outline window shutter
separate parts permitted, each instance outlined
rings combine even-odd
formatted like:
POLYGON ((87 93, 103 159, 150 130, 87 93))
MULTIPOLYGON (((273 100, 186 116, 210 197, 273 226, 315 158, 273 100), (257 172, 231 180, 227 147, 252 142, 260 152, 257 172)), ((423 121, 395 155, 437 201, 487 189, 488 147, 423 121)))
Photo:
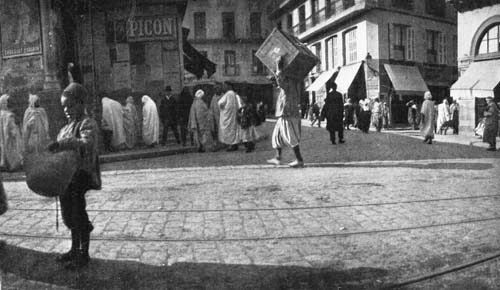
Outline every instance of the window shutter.
POLYGON ((415 35, 413 27, 407 27, 406 31, 407 35, 406 42, 406 52, 407 60, 414 61, 415 59, 415 35))

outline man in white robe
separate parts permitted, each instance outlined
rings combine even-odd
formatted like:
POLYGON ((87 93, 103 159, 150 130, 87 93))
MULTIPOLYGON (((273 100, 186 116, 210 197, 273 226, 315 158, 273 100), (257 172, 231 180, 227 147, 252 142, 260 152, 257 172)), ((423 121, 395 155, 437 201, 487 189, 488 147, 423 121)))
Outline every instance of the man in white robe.
POLYGON ((220 109, 219 130, 218 135, 219 141, 229 146, 228 151, 234 151, 238 150, 238 145, 241 141, 241 129, 237 121, 237 117, 238 111, 241 106, 241 102, 238 95, 233 91, 231 85, 228 83, 224 83, 224 89, 225 93, 219 101, 218 104, 220 109))
POLYGON ((159 126, 160 122, 156 104, 149 96, 145 95, 142 97, 143 107, 143 123, 142 130, 143 140, 146 145, 153 147, 159 142, 159 126))
POLYGON ((103 97, 102 100, 102 110, 103 108, 102 117, 102 127, 112 132, 110 143, 110 147, 111 151, 118 150, 125 146, 124 145, 126 140, 125 134, 123 126, 123 109, 120 103, 114 100, 107 97, 103 97))

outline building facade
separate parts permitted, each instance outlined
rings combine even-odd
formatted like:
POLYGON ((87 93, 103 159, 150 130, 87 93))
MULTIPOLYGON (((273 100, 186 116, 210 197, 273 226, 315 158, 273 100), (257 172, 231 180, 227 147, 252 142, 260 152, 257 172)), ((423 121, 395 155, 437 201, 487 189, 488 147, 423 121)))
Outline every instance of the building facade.
POLYGON ((496 103, 500 102, 500 7, 500 1, 493 5, 494 1, 481 1, 453 1, 458 11, 458 68, 460 77, 457 82, 452 85, 451 92, 452 97, 458 100, 460 107, 459 122, 462 134, 473 134, 473 130, 483 116, 486 105, 485 97, 489 96, 493 97, 496 103))
POLYGON ((213 82, 222 82, 227 81, 233 83, 236 89, 244 89, 249 92, 251 98, 263 99, 269 103, 272 98, 272 85, 266 77, 268 73, 266 68, 255 55, 256 52, 273 27, 265 8, 268 2, 264 0, 246 0, 242 1, 226 0, 192 0, 188 2, 183 26, 189 29, 188 41, 199 51, 217 65, 217 72, 210 77, 204 76, 200 79, 189 73, 185 73, 185 83, 192 86, 200 83, 213 82))
POLYGON ((442 0, 427 0, 423 1, 403 0, 290 0, 277 2, 271 17, 278 27, 291 32, 308 45, 312 52, 321 58, 321 63, 311 72, 309 80, 306 80, 311 99, 321 102, 325 95, 324 84, 330 77, 334 77, 340 92, 355 101, 367 97, 372 99, 376 97, 391 104, 391 124, 407 123, 407 109, 406 104, 410 99, 422 103, 424 91, 430 90, 437 101, 449 96, 449 87, 457 79, 456 50, 456 13, 454 7, 442 0))
POLYGON ((66 66, 69 61, 79 65, 83 75, 83 84, 91 94, 92 104, 91 112, 99 119, 101 109, 99 94, 104 91, 123 103, 126 97, 132 95, 140 108, 142 95, 147 94, 156 99, 166 84, 179 91, 183 85, 184 69, 182 22, 187 2, 179 0, 105 1, 74 0, 70 1, 25 0, 3 0, 0 12, 1 46, 2 56, 0 60, 0 88, 2 92, 11 94, 12 106, 17 116, 21 116, 28 103, 28 92, 33 91, 41 95, 41 105, 47 109, 52 137, 66 121, 60 106, 60 92, 68 83, 66 66))

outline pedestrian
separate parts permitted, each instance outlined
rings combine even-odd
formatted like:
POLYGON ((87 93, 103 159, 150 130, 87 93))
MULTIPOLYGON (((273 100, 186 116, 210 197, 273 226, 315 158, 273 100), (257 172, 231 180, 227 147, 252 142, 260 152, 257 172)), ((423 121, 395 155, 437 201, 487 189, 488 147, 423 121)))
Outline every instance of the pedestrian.
POLYGON ((276 63, 276 68, 275 79, 279 90, 279 94, 277 99, 275 115, 277 118, 272 137, 272 147, 275 149, 276 153, 274 158, 267 160, 269 164, 280 165, 282 160, 282 150, 284 146, 288 146, 293 149, 296 159, 287 165, 296 168, 303 167, 304 163, 299 146, 301 130, 301 121, 300 114, 298 107, 302 90, 302 85, 301 81, 293 79, 283 74, 284 58, 280 57, 276 63))
POLYGON ((383 123, 382 110, 382 106, 380 102, 379 98, 375 98, 372 107, 372 119, 371 121, 377 132, 380 132, 382 128, 383 123))
POLYGON ((123 108, 123 119, 125 138, 125 144, 128 149, 133 149, 136 145, 137 141, 137 137, 139 129, 139 119, 136 106, 135 106, 133 96, 128 96, 126 100, 126 104, 123 108))
POLYGON ((10 108, 10 94, 3 94, 0 98, 0 168, 10 171, 13 171, 19 168, 22 164, 23 156, 22 157, 23 149, 23 142, 20 130, 18 125, 16 122, 16 117, 10 108))
POLYGON ((369 131, 371 117, 371 113, 369 104, 370 104, 369 100, 366 98, 359 101, 360 110, 358 120, 358 128, 364 133, 368 133, 369 131))
POLYGON ((119 102, 108 97, 106 93, 102 92, 99 94, 102 98, 102 121, 101 126, 103 131, 103 135, 105 150, 109 152, 113 152, 117 151, 121 149, 125 146, 126 138, 124 129, 123 114, 123 108, 119 102))
POLYGON ((311 128, 316 122, 318 123, 318 127, 321 127, 320 112, 320 108, 317 102, 314 102, 311 106, 309 112, 309 118, 311 122, 311 128))
POLYGON ((213 128, 213 118, 207 105, 203 99, 205 95, 204 91, 200 89, 195 94, 195 98, 191 107, 190 111, 190 115, 188 123, 188 127, 193 134, 195 143, 198 148, 198 152, 213 151, 214 149, 213 128))
POLYGON ((160 98, 159 112, 159 116, 163 126, 163 132, 161 142, 162 146, 166 144, 168 133, 168 127, 172 130, 177 143, 180 144, 181 142, 179 138, 179 135, 177 127, 177 103, 175 98, 172 94, 172 89, 168 84, 165 88, 164 96, 160 98))
POLYGON ((390 119, 389 115, 390 113, 389 107, 386 101, 382 102, 382 112, 383 128, 385 129, 389 129, 390 119))
POLYGON ((354 125, 354 108, 351 97, 350 99, 349 97, 344 105, 344 125, 346 129, 346 130, 350 130, 350 125, 354 125))
POLYGON ((40 97, 36 94, 29 93, 28 99, 29 103, 28 107, 25 111, 23 119, 22 133, 23 139, 24 149, 26 153, 38 154, 45 150, 48 144, 51 142, 49 134, 49 124, 47 115, 45 109, 40 106, 40 97))
POLYGON ((496 151, 496 139, 498 130, 499 110, 492 97, 490 96, 486 97, 487 104, 487 108, 484 114, 485 120, 483 138, 483 142, 489 143, 488 151, 496 151))
POLYGON ((424 138, 424 143, 428 144, 432 144, 432 140, 434 139, 435 127, 435 115, 434 111, 435 111, 434 101, 432 101, 432 95, 428 90, 424 95, 424 101, 422 105, 421 112, 421 117, 422 121, 421 132, 424 138))
POLYGON ((221 99, 223 95, 223 91, 222 86, 220 83, 216 83, 214 87, 214 94, 211 100, 210 107, 210 115, 212 116, 213 120, 212 124, 214 125, 213 132, 214 136, 213 137, 215 145, 215 149, 217 150, 222 147, 222 144, 220 143, 218 135, 219 135, 220 114, 220 110, 218 104, 219 100, 221 99))
POLYGON ((237 122, 237 117, 238 111, 241 106, 241 101, 239 96, 233 91, 230 83, 226 82, 224 84, 224 94, 218 103, 220 111, 219 141, 228 146, 227 151, 234 151, 238 150, 238 145, 241 141, 241 128, 237 122))
POLYGON ((446 135, 449 124, 449 122, 451 119, 450 107, 449 107, 447 99, 444 99, 441 104, 438 105, 437 127, 437 130, 438 134, 442 134, 446 135))
POLYGON ((72 178, 70 184, 63 195, 59 196, 61 207, 62 216, 64 223, 71 232, 72 242, 71 249, 67 252, 56 257, 56 261, 65 264, 65 268, 75 270, 87 265, 90 259, 89 253, 90 235, 94 227, 90 221, 86 209, 85 193, 89 190, 95 189, 96 190, 101 189, 101 180, 98 151, 98 127, 96 121, 86 114, 86 107, 88 103, 86 90, 78 83, 72 82, 64 90, 61 97, 61 103, 68 122, 58 133, 56 142, 52 143, 48 146, 49 151, 54 152, 69 150, 73 150, 77 152, 81 159, 78 169, 72 178))
POLYGON ((459 105, 456 100, 453 100, 453 101, 450 107, 451 117, 451 123, 453 130, 453 134, 456 135, 459 133, 459 105))
MULTIPOLYGON (((186 85, 181 91, 177 104, 177 118, 178 124, 180 128, 180 134, 182 146, 186 146, 187 136, 189 131, 188 128, 188 124, 191 106, 193 102, 193 97, 189 90, 189 89, 186 85)), ((190 134, 191 145, 194 146, 194 141, 193 136, 194 135, 190 134)))
POLYGON ((144 143, 148 146, 153 147, 158 144, 159 140, 159 118, 157 108, 155 103, 147 94, 142 97, 143 108, 142 109, 143 115, 142 130, 142 134, 144 143))
POLYGON ((345 143, 344 139, 343 130, 344 129, 343 122, 344 107, 342 98, 342 94, 337 91, 337 86, 335 82, 331 81, 327 83, 327 96, 323 108, 321 112, 321 120, 327 120, 326 128, 329 132, 330 136, 330 140, 332 144, 336 144, 336 140, 335 131, 338 135, 339 143, 345 143))
POLYGON ((255 147, 256 140, 258 139, 258 135, 256 129, 257 119, 257 115, 254 105, 248 102, 247 94, 240 96, 241 102, 241 106, 238 112, 238 122, 241 127, 241 139, 246 149, 247 153, 254 151, 255 147))
POLYGON ((406 103, 406 105, 408 109, 408 121, 413 130, 418 130, 419 117, 418 108, 416 103, 414 100, 410 100, 410 101, 406 103))

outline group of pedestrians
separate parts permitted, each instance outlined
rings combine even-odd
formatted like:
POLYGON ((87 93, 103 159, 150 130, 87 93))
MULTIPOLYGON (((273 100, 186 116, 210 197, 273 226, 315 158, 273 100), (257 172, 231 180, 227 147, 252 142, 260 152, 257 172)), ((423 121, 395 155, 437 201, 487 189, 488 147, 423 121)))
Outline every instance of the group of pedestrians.
POLYGON ((19 126, 15 114, 11 109, 9 105, 10 101, 10 94, 5 94, 1 95, 0 100, 0 168, 9 171, 18 169, 22 164, 25 155, 37 153, 43 151, 50 141, 49 132, 49 124, 46 112, 40 105, 40 97, 36 94, 32 92, 28 96, 28 106, 24 114, 21 126, 19 126))

